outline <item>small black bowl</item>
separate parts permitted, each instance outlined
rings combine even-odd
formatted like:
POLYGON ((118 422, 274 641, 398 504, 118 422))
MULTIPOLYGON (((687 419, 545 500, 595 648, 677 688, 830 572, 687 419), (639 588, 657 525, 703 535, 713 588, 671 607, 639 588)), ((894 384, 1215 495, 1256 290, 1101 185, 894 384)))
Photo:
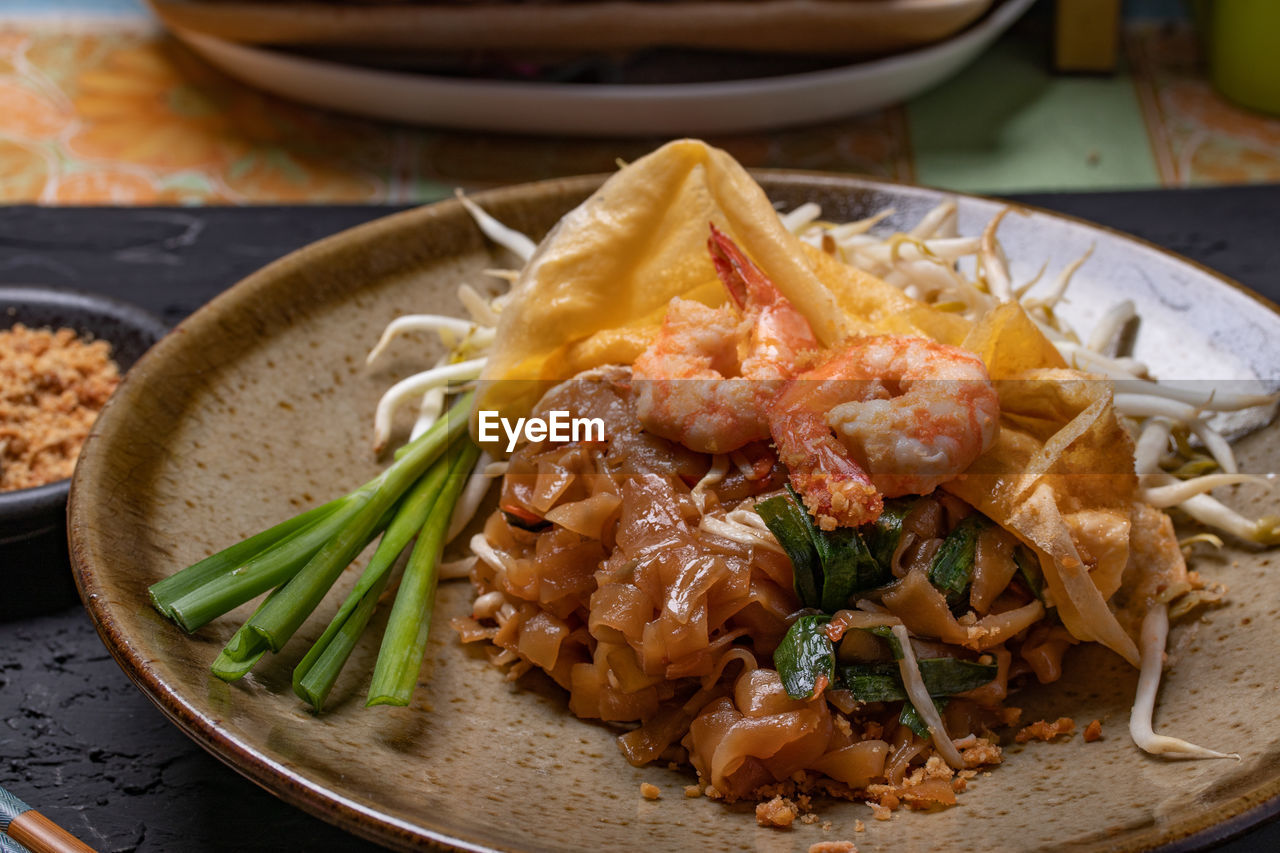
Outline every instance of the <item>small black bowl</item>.
MULTIPOLYGON (((78 598, 70 571, 66 532, 66 508, 70 479, 25 489, 0 492, 0 583, 5 591, 0 596, 0 620, 42 614, 77 602, 78 598)), ((72 328, 81 336, 108 341, 112 347, 111 356, 123 373, 169 330, 164 323, 144 310, 120 301, 88 293, 40 286, 0 285, 0 330, 20 323, 32 328, 72 328)))

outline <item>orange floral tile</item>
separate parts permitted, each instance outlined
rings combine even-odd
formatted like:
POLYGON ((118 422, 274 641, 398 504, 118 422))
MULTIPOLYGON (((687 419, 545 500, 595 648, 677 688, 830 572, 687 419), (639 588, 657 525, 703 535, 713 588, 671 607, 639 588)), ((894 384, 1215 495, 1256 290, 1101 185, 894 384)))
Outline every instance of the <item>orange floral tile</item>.
POLYGON ((114 204, 121 205, 144 204, 179 204, 186 201, 185 194, 177 190, 160 187, 144 173, 121 168, 108 167, 61 176, 49 189, 44 200, 64 204, 114 204))
MULTIPOLYGON (((341 116, 280 100, 237 82, 209 66, 172 39, 150 29, 21 32, 0 22, 0 200, 66 203, 200 203, 424 201, 440 198, 454 186, 477 187, 614 169, 617 159, 631 160, 652 149, 661 139, 560 139, 409 128, 341 116)), ((1280 180, 1280 122, 1237 109, 1216 96, 1200 74, 1194 41, 1184 29, 1130 29, 1128 43, 1149 134, 1164 180, 1172 184, 1280 180)), ((765 134, 726 135, 710 139, 751 167, 786 167, 860 173, 910 182, 915 175, 904 109, 896 107, 828 123, 765 134)))
POLYGON ((1280 181, 1280 120, 1233 105, 1215 91, 1206 77, 1195 34, 1188 25, 1165 24, 1132 25, 1126 32, 1126 46, 1134 68, 1136 84, 1153 150, 1164 184, 1172 186, 1280 181))
POLYGON ((27 201, 39 201, 48 179, 50 166, 38 148, 31 145, 0 138, 0 199, 27 201))
POLYGON ((35 90, 19 77, 0 77, 0 128, 6 136, 29 140, 40 140, 55 136, 67 127, 75 119, 69 105, 57 103, 46 95, 35 90))
POLYGON ((0 200, 78 203, 178 203, 300 201, 368 202, 386 199, 394 147, 386 126, 341 117, 284 102, 251 89, 212 69, 169 38, 144 31, 89 34, 20 33, 0 32, 0 139, 23 141, 27 147, 4 149, 6 177, 0 185, 0 200))
POLYGON ((318 198, 337 203, 358 203, 384 200, 383 183, 369 174, 335 168, 321 157, 299 154, 280 149, 267 151, 250 151, 235 161, 223 176, 223 183, 237 201, 296 203, 313 201, 318 198))

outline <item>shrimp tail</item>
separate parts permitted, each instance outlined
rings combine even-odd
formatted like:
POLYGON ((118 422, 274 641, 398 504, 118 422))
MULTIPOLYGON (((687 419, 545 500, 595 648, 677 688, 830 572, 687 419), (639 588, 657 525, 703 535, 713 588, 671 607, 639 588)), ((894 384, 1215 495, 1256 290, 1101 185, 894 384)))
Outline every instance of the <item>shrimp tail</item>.
POLYGON ((811 410, 776 408, 769 422, 780 459, 790 472, 791 482, 822 530, 833 530, 839 526, 857 526, 875 521, 883 510, 883 498, 867 474, 831 433, 822 414, 811 410))
POLYGON ((775 285, 766 276, 727 235, 711 223, 707 245, 717 274, 738 309, 745 311, 749 305, 767 306, 775 304, 781 296, 775 285))

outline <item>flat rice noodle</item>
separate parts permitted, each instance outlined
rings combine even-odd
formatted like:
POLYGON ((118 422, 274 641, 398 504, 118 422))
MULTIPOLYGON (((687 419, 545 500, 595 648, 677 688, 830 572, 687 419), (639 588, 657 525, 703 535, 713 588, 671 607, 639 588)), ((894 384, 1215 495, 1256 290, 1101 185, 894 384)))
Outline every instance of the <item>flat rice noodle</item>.
POLYGON ((506 570, 502 574, 502 587, 504 591, 515 597, 527 600, 537 600, 540 581, 538 561, 531 558, 513 558, 506 561, 506 570))
POLYGON ((706 608, 695 608, 690 612, 688 620, 682 621, 668 612, 660 613, 658 619, 649 624, 660 626, 664 638, 666 651, 665 662, 671 663, 703 651, 709 643, 710 630, 706 620, 706 608))
POLYGON ((651 599, 635 586, 621 583, 602 584, 592 595, 590 600, 588 628, 593 636, 605 641, 627 641, 638 644, 641 640, 645 624, 655 617, 656 609, 651 599))
POLYGON ((591 539, 604 540, 606 526, 612 521, 618 508, 622 502, 621 498, 612 492, 602 491, 582 500, 556 506, 546 512, 545 517, 548 521, 591 539))
MULTIPOLYGON (((830 716, 825 701, 818 697, 808 700, 793 700, 787 695, 777 671, 769 669, 756 669, 740 674, 734 685, 734 703, 741 716, 729 734, 717 748, 713 762, 718 762, 732 750, 742 748, 745 753, 761 761, 775 780, 785 779, 795 771, 807 768, 825 752, 832 735, 830 716), (784 742, 775 749, 759 744, 759 729, 757 723, 778 731, 784 742), (797 726, 805 727, 803 733, 787 738, 786 734, 798 732, 797 726)), ((734 771, 725 769, 725 776, 731 775, 734 771)))
POLYGON ((701 611, 705 616, 706 608, 706 600, 710 589, 728 574, 728 568, 724 559, 710 556, 701 556, 681 565, 679 574, 669 588, 664 603, 665 610, 679 623, 688 623, 694 616, 695 612, 701 611))
POLYGON ((978 704, 965 698, 952 697, 942 710, 941 714, 946 728, 950 736, 957 739, 972 734, 979 734, 992 726, 988 724, 989 713, 984 712, 978 704))
POLYGON ((866 740, 826 753, 811 763, 811 768, 848 785, 854 789, 861 789, 884 776, 884 768, 890 749, 888 744, 882 740, 866 740))
POLYGON ((616 544, 631 558, 645 557, 654 552, 666 550, 682 539, 676 537, 676 531, 683 529, 686 518, 680 509, 681 497, 667 480, 657 475, 645 473, 629 477, 621 486, 623 499, 616 544))
POLYGON ((1019 655, 1028 664, 1040 683, 1050 683, 1060 679, 1062 672, 1062 659, 1067 649, 1077 641, 1062 625, 1039 626, 1033 630, 1019 648, 1019 655))
POLYGON ((959 645, 968 640, 968 634, 964 626, 960 625, 948 607, 944 596, 930 584, 923 571, 911 571, 902 579, 890 585, 882 596, 883 605, 914 634, 927 637, 935 637, 952 644, 959 645))
POLYGON ((571 632, 561 645, 560 652, 553 669, 548 670, 548 673, 556 683, 566 690, 570 689, 572 685, 572 673, 573 667, 580 663, 584 663, 591 659, 590 639, 582 628, 578 628, 571 632))
POLYGON ((756 669, 743 673, 735 682, 733 696, 735 705, 743 715, 751 717, 762 717, 790 711, 802 710, 813 701, 792 699, 787 693, 776 670, 768 669, 756 669))
POLYGON ((568 709, 583 720, 600 720, 600 690, 605 684, 595 667, 595 663, 587 662, 585 663, 575 663, 570 671, 570 685, 568 685, 568 709))
POLYGON ((832 617, 828 627, 828 635, 834 642, 845 636, 850 629, 867 629, 890 626, 900 624, 901 620, 896 616, 889 613, 872 612, 859 609, 843 609, 836 612, 832 617))
POLYGON ((979 651, 999 645, 1027 628, 1043 617, 1045 607, 1039 602, 1034 600, 1021 607, 1001 613, 988 614, 971 625, 961 625, 948 608, 945 597, 930 583, 923 572, 914 571, 888 587, 882 598, 884 605, 914 634, 927 637, 935 637, 952 644, 979 651))
POLYGON ((1016 543, 1009 534, 997 527, 988 527, 978 533, 970 594, 970 607, 979 614, 986 614, 998 596, 1003 592, 1017 572, 1017 565, 1014 559, 1014 548, 1016 543))
MULTIPOLYGON (((483 533, 487 542, 498 554, 501 559, 505 554, 518 550, 522 547, 522 542, 531 542, 534 535, 508 524, 501 512, 494 512, 485 521, 483 533), (517 539, 518 535, 528 539, 517 539)), ((488 577, 487 573, 496 571, 482 560, 481 565, 477 567, 477 571, 488 577)), ((506 500, 505 483, 502 500, 506 500)))
POLYGON ((661 704, 656 688, 651 687, 629 694, 614 689, 607 682, 607 668, 596 662, 575 664, 571 670, 569 709, 577 716, 586 719, 600 719, 607 722, 626 722, 639 720, 654 715, 661 704))
MULTIPOLYGON (((562 498, 572 484, 577 480, 578 472, 570 469, 564 464, 563 454, 556 453, 552 456, 544 456, 537 461, 537 477, 527 497, 527 502, 538 515, 543 515, 562 498)), ((578 491, 586 491, 581 486, 578 491)))
POLYGON ((550 670, 554 668, 561 644, 569 633, 569 626, 545 611, 540 611, 521 624, 516 649, 519 654, 534 664, 546 670, 550 670))
MULTIPOLYGON (((981 706, 992 708, 998 707, 1008 696, 1008 682, 1012 655, 1010 651, 1002 645, 986 650, 986 654, 992 655, 995 659, 997 667, 997 673, 995 678, 987 684, 957 695, 981 706)), ((949 727, 948 732, 955 731, 949 727)))
POLYGON ((658 759, 670 745, 687 732, 697 710, 691 711, 676 703, 662 705, 655 715, 643 722, 639 727, 619 736, 617 740, 620 748, 627 761, 634 766, 644 766, 658 759))
MULTIPOLYGON (((797 772, 811 768, 826 751, 826 746, 830 739, 833 726, 827 705, 824 700, 815 706, 795 713, 803 717, 812 718, 812 730, 787 742, 771 756, 761 759, 775 780, 785 780, 797 772)), ((743 724, 751 718, 745 718, 743 724)))
MULTIPOLYGON (((747 607, 752 603, 749 595, 742 595, 731 597, 720 595, 714 595, 707 605, 708 624, 714 626, 725 626, 747 607)), ((712 592, 718 592, 728 584, 722 584, 712 592)))
POLYGON ((736 785, 729 780, 749 757, 757 759, 768 768, 773 780, 781 780, 815 760, 822 754, 830 734, 831 719, 825 708, 825 701, 805 709, 761 717, 739 716, 716 747, 711 759, 711 780, 716 787, 742 795, 741 782, 736 785))
POLYGON ((606 556, 599 541, 583 538, 578 534, 562 528, 552 528, 539 536, 535 549, 534 568, 538 575, 538 600, 562 617, 580 605, 585 607, 596 584, 594 576, 596 569, 606 556))
POLYGON ((688 730, 681 743, 688 751, 691 763, 703 778, 710 782, 712 778, 712 759, 719 746, 737 721, 742 719, 742 715, 735 707, 732 698, 720 697, 706 704, 696 715, 688 726, 688 730))
POLYGON ((752 638, 753 649, 762 657, 770 657, 788 630, 787 614, 780 615, 767 609, 760 601, 752 600, 725 623, 735 628, 744 628, 752 638))
MULTIPOLYGON (((725 558, 724 562, 726 570, 715 585, 708 590, 706 605, 709 611, 722 611, 736 612, 749 601, 752 574, 754 570, 754 561, 732 558, 725 558)), ((723 624, 728 615, 709 620, 714 624, 723 624)))
POLYGON ((660 677, 647 675, 641 669, 635 651, 630 645, 602 643, 597 646, 597 655, 604 654, 609 669, 617 681, 617 688, 626 693, 633 693, 656 684, 662 680, 660 677))
POLYGON ((541 243, 513 286, 511 302, 502 311, 495 345, 484 370, 475 409, 497 409, 506 417, 527 415, 549 383, 602 364, 631 364, 655 337, 671 298, 704 295, 721 303, 726 299, 705 246, 712 222, 743 249, 809 321, 819 339, 828 346, 856 332, 923 333, 948 343, 962 342, 970 324, 958 315, 937 311, 910 298, 896 288, 836 260, 787 231, 765 193, 732 157, 697 140, 673 141, 619 171, 579 207, 565 215, 541 243))
POLYGON ((929 740, 916 737, 907 725, 899 725, 894 738, 894 747, 884 769, 885 777, 889 784, 896 785, 900 784, 912 760, 926 752, 931 746, 929 740))
POLYGON ((800 604, 792 589, 779 587, 767 579, 757 575, 752 578, 750 595, 747 604, 726 622, 734 626, 747 628, 753 640, 757 653, 770 656, 789 628, 791 615, 800 609, 800 604))
POLYGON ((1046 610, 1041 602, 1033 599, 1025 604, 1008 610, 990 613, 980 619, 973 625, 966 628, 970 638, 962 645, 976 651, 983 651, 1010 640, 1043 618, 1046 610))
POLYGON ((643 631, 640 652, 643 669, 650 674, 665 673, 668 664, 697 653, 708 645, 708 629, 704 610, 700 610, 687 622, 681 623, 666 612, 660 613, 656 619, 646 624, 643 631))
POLYGON ((537 610, 526 603, 520 607, 512 616, 500 625, 493 639, 495 645, 515 651, 520 629, 523 622, 537 610))
POLYGON ((682 743, 689 751, 690 759, 701 775, 731 800, 746 796, 763 784, 784 779, 796 771, 808 768, 823 755, 832 736, 831 716, 822 697, 800 702, 786 698, 776 671, 756 669, 742 673, 735 683, 734 692, 754 715, 746 715, 730 698, 721 698, 707 704, 692 722, 682 743))
POLYGON ((759 573, 764 575, 777 586, 784 589, 792 589, 794 585, 794 573, 791 561, 785 554, 762 548, 753 551, 753 567, 759 573))
POLYGON ((689 677, 702 677, 709 676, 717 670, 725 648, 747 633, 745 629, 736 629, 719 635, 709 642, 705 648, 673 662, 666 667, 665 678, 670 679, 689 677))
POLYGON ((583 477, 590 490, 590 497, 596 497, 602 495, 610 495, 616 498, 621 502, 621 493, 617 482, 605 473, 597 473, 583 477))

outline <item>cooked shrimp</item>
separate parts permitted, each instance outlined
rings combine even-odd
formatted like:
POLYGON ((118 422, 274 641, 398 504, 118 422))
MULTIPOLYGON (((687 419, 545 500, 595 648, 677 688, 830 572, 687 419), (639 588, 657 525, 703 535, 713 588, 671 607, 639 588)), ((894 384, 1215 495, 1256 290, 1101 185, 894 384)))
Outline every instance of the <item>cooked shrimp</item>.
POLYGON ((792 482, 823 529, 864 524, 876 520, 883 508, 883 498, 927 493, 963 472, 994 440, 999 412, 998 399, 982 361, 973 354, 920 337, 890 335, 853 338, 833 351, 821 365, 789 381, 768 413, 771 430, 780 458, 790 471, 792 482))
POLYGON ((658 340, 635 361, 632 374, 640 384, 637 409, 641 421, 648 430, 699 452, 727 453, 770 435, 765 411, 785 380, 796 373, 805 353, 820 347, 807 320, 727 236, 712 225, 708 246, 717 272, 734 304, 712 309, 698 302, 675 298, 669 305, 658 340))

